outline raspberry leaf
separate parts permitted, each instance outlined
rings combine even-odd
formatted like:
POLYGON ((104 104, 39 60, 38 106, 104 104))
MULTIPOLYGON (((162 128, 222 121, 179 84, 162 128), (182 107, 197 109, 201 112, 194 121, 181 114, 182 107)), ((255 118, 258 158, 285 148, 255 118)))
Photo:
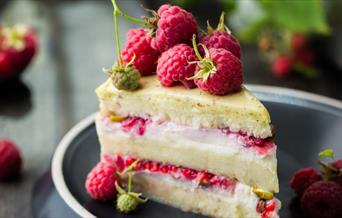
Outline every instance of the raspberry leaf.
POLYGON ((331 149, 327 149, 319 153, 319 155, 318 155, 320 160, 324 158, 324 157, 328 157, 332 159, 334 159, 334 151, 331 149))
POLYGON ((209 77, 212 74, 216 73, 216 67, 213 61, 211 60, 209 51, 208 50, 206 47, 207 46, 202 45, 205 52, 205 55, 204 59, 200 54, 196 43, 196 36, 194 33, 192 41, 193 47, 197 57, 198 57, 199 61, 196 62, 200 69, 195 75, 189 78, 187 78, 188 80, 197 79, 203 79, 203 81, 206 81, 209 77))

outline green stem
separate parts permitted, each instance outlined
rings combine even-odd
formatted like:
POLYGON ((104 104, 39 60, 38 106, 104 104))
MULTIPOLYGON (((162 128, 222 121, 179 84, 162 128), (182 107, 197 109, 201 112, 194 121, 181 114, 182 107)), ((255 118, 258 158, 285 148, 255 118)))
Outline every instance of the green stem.
POLYGON ((196 55, 201 62, 203 59, 198 50, 197 44, 196 41, 196 36, 194 33, 192 40, 193 47, 196 55))
POLYGON ((130 16, 122 12, 117 5, 116 0, 112 0, 112 5, 113 3, 114 8, 116 8, 118 14, 123 17, 133 22, 138 23, 144 25, 150 25, 149 22, 136 18, 130 16))
POLYGON ((223 11, 220 16, 219 25, 218 23, 217 29, 221 31, 224 31, 225 27, 224 21, 225 23, 224 17, 225 13, 223 11))
POLYGON ((131 192, 131 186, 132 180, 132 176, 133 175, 129 174, 128 179, 128 192, 131 192))
MULTIPOLYGON (((117 16, 117 9, 118 8, 114 7, 114 10, 113 14, 114 18, 115 32, 116 37, 117 49, 117 53, 119 57, 119 67, 123 67, 123 63, 122 59, 121 54, 120 42, 118 29, 117 16)), ((113 1, 114 3, 114 0, 113 1)))

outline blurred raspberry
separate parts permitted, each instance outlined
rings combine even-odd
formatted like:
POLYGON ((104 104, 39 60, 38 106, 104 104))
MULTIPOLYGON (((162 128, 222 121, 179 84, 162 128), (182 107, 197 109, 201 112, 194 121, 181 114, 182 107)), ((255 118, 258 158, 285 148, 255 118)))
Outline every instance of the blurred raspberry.
POLYGON ((280 55, 282 56, 278 56, 274 61, 272 65, 272 72, 276 77, 280 78, 284 78, 288 76, 291 72, 293 68, 294 64, 292 58, 284 55, 280 55))
MULTIPOLYGON (((237 41, 235 37, 225 31, 221 31, 217 30, 212 33, 208 35, 207 35, 200 39, 200 44, 201 44, 205 45, 208 49, 211 48, 223 48, 229 51, 235 55, 236 57, 240 59, 240 54, 241 50, 239 42, 237 41)), ((204 55, 204 51, 202 47, 203 46, 199 46, 199 50, 202 55, 204 55)))
POLYGON ((3 180, 9 180, 19 175, 22 165, 22 158, 19 150, 15 144, 11 141, 7 139, 0 139, 0 181, 3 180))
POLYGON ((303 210, 309 217, 314 218, 334 218, 341 217, 342 213, 342 209, 341 205, 342 201, 342 187, 336 183, 331 181, 318 181, 313 184, 306 190, 301 198, 301 206, 303 210))
POLYGON ((322 180, 322 178, 320 174, 314 168, 310 167, 308 168, 304 168, 297 171, 292 177, 290 183, 291 188, 300 196, 301 196, 308 187, 312 184, 318 181, 322 180))
POLYGON ((342 169, 342 159, 338 159, 340 160, 337 160, 331 163, 331 165, 337 169, 342 169))
POLYGON ((306 65, 311 66, 315 64, 315 56, 312 50, 310 49, 300 49, 302 50, 295 51, 295 59, 302 63, 306 65))
POLYGON ((293 49, 294 50, 299 50, 305 48, 307 45, 307 39, 305 35, 301 33, 294 33, 291 37, 291 46, 293 49))
MULTIPOLYGON (((338 170, 340 170, 341 173, 342 169, 342 159, 338 160, 337 160, 331 163, 331 167, 332 166, 338 170)), ((342 186, 342 175, 339 176, 333 179, 333 181, 334 181, 342 186)))

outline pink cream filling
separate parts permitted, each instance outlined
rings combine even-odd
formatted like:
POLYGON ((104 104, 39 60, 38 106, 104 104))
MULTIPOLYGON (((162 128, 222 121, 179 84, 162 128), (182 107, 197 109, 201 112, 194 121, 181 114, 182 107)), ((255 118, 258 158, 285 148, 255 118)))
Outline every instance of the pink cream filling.
MULTIPOLYGON (((228 129, 230 128, 218 129, 201 128, 192 130, 198 133, 206 134, 206 132, 211 131, 217 131, 218 134, 222 134, 228 137, 234 137, 240 141, 241 141, 244 147, 251 149, 258 154, 262 155, 266 155, 272 152, 276 147, 272 139, 268 138, 265 139, 247 135, 246 133, 240 132, 233 132, 228 129)), ((137 136, 143 136, 151 124, 157 125, 161 125, 168 121, 154 121, 150 118, 144 118, 136 116, 128 116, 127 118, 120 122, 121 130, 127 133, 133 133, 137 136)), ((109 120, 108 116, 103 118, 109 120)))

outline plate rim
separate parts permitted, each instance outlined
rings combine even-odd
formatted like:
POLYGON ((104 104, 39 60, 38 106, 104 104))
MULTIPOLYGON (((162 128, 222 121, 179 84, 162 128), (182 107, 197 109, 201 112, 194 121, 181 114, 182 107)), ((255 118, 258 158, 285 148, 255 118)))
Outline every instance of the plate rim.
MULTIPOLYGON (((80 204, 76 198, 72 195, 69 189, 66 184, 63 173, 63 168, 64 156, 67 150, 74 138, 78 136, 82 131, 94 123, 96 112, 95 112, 85 118, 78 123, 74 126, 64 135, 62 139, 57 146, 53 155, 52 161, 51 168, 52 179, 55 187, 58 193, 61 197, 66 203, 69 207, 82 217, 97 217, 90 212, 80 204)), ((276 95, 293 97, 302 100, 318 103, 335 108, 342 110, 342 101, 321 95, 307 92, 305 91, 288 88, 272 86, 264 85, 246 84, 246 86, 250 91, 276 95)))

